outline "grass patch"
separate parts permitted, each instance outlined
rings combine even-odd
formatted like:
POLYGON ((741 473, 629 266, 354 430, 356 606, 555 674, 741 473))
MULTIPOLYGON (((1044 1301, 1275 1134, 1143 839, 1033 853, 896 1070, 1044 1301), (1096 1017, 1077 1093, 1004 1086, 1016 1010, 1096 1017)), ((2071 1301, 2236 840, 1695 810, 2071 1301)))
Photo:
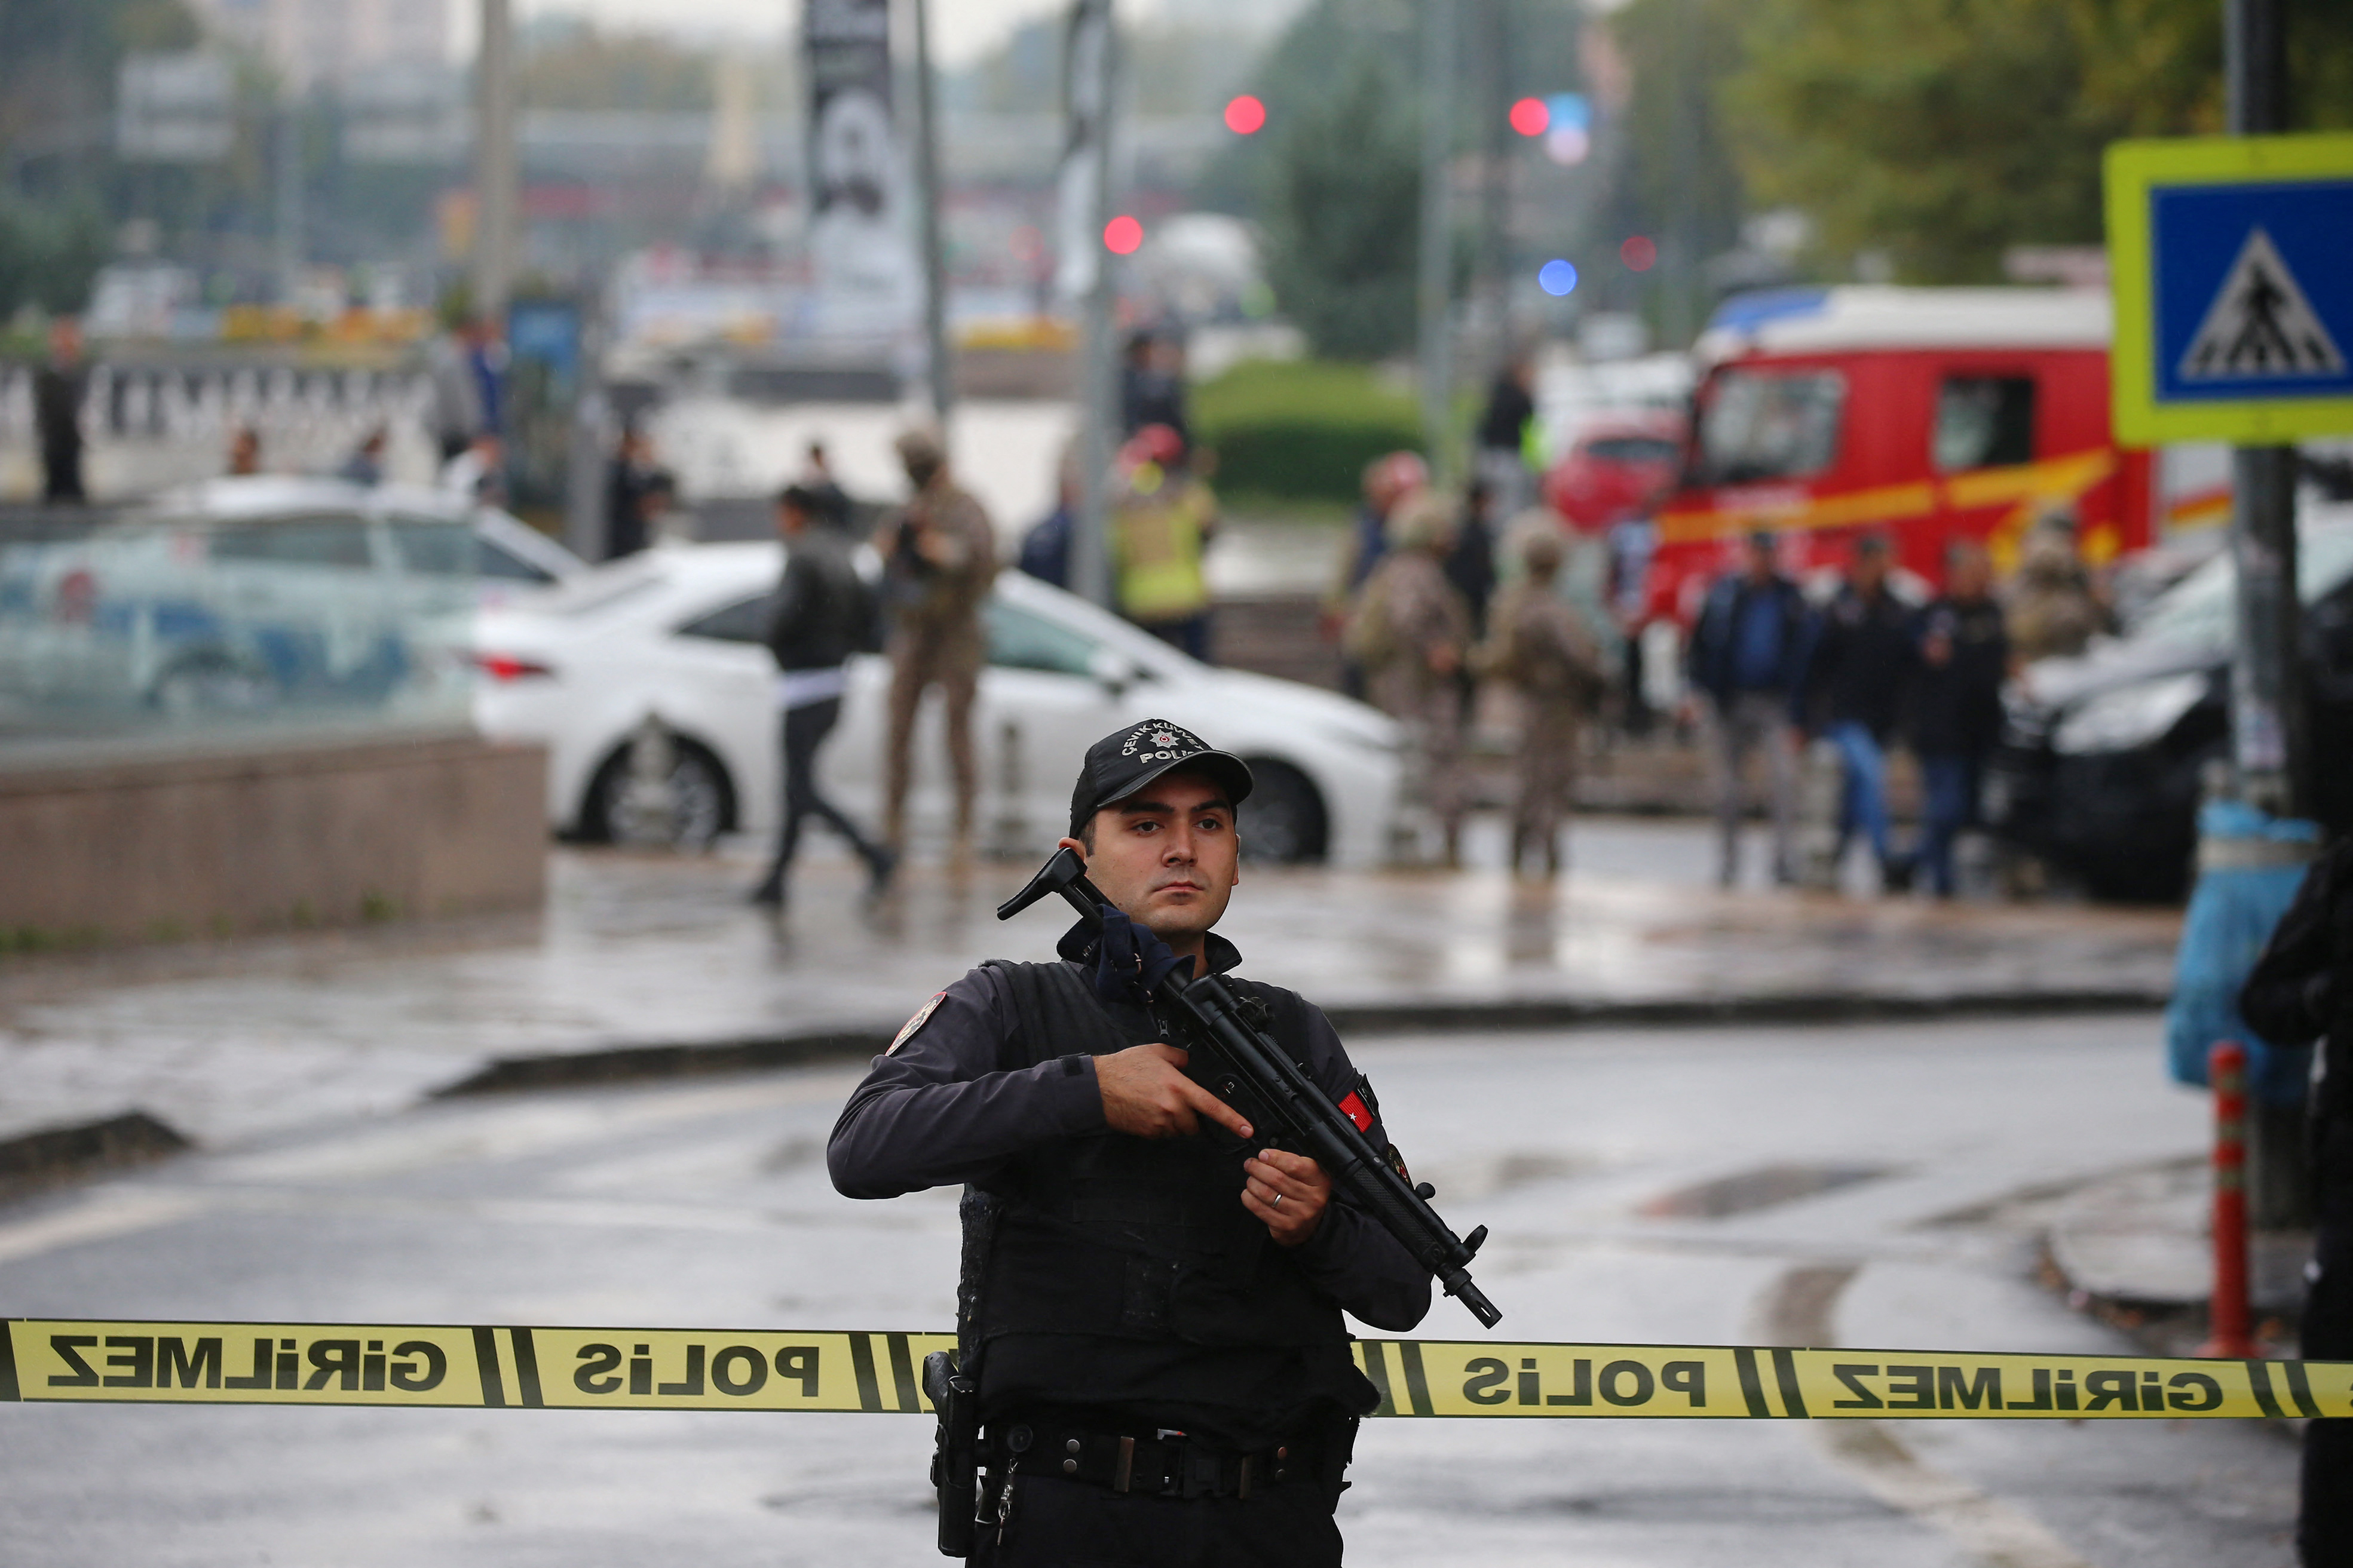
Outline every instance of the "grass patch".
POLYGON ((1420 447, 1419 415, 1412 399, 1383 386, 1368 365, 1319 361, 1250 361, 1192 389, 1193 421, 1202 439, 1218 448, 1219 490, 1239 504, 1245 497, 1271 510, 1272 503, 1317 500, 1345 505, 1356 496, 1364 465, 1389 451, 1420 447))

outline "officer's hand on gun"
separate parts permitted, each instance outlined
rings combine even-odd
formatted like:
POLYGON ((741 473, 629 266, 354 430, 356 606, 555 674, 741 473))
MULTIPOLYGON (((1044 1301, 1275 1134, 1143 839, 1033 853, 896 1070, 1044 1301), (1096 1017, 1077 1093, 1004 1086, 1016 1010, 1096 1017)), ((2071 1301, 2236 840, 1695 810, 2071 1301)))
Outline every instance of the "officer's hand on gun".
MULTIPOLYGON (((1095 1058, 1097 1079, 1108 1127, 1116 1131, 1145 1138, 1171 1138, 1196 1134, 1205 1115, 1246 1140, 1253 1130, 1238 1110, 1185 1075, 1186 1052, 1156 1042, 1095 1058)), ((1331 1183, 1314 1159, 1268 1148, 1244 1163, 1243 1206, 1267 1225, 1271 1238, 1286 1247, 1301 1245, 1313 1236, 1330 1197, 1331 1183)))
POLYGON ((1145 1138, 1169 1138, 1193 1135, 1199 1131, 1199 1117, 1208 1116, 1243 1140, 1251 1137, 1252 1128, 1237 1110, 1184 1074, 1187 1053, 1165 1044, 1141 1045, 1095 1058, 1098 1087, 1103 1099, 1106 1121, 1113 1131, 1145 1138))

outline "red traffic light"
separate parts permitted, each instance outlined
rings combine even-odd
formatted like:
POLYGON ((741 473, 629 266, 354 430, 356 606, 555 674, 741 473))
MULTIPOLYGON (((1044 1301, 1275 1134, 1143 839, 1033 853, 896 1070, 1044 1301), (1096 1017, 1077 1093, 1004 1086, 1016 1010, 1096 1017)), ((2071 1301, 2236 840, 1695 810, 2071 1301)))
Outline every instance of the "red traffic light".
POLYGON ((1535 137, 1545 133, 1550 123, 1550 111, 1543 100, 1535 97, 1525 97, 1514 102, 1509 110, 1509 123, 1514 131, 1525 137, 1535 137))
POLYGON ((1143 226, 1137 218, 1129 215, 1120 215, 1108 221, 1103 231, 1103 242, 1106 247, 1115 255, 1124 256, 1132 254, 1139 248, 1144 237, 1143 226))
POLYGON ((1266 122, 1266 110, 1262 101, 1254 95, 1243 94, 1231 99, 1224 109, 1223 121, 1229 130, 1239 135, 1250 135, 1261 129, 1266 122))

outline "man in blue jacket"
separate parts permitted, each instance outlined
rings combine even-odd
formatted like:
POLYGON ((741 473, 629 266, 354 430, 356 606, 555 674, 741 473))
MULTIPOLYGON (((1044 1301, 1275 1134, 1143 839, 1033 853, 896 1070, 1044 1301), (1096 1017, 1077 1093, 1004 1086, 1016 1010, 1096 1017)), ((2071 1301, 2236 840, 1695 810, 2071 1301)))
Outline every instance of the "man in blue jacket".
POLYGON ((1812 616, 1799 587, 1778 570, 1775 535, 1760 529, 1746 541, 1743 570, 1714 584, 1694 629, 1689 653, 1690 682, 1706 697, 1706 731, 1715 765, 1720 841, 1719 882, 1728 888, 1738 881, 1740 822, 1745 805, 1741 773, 1748 753, 1760 749, 1766 753, 1772 816, 1774 879, 1784 883, 1794 879, 1793 827, 1797 779, 1792 704, 1805 674, 1813 634, 1812 616))

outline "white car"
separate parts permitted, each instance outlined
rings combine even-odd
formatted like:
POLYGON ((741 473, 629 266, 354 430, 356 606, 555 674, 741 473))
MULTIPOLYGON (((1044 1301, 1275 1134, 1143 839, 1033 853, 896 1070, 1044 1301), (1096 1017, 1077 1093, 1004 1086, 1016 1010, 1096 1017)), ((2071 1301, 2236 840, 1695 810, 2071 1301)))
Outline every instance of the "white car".
POLYGON ((588 570, 571 552, 505 513, 442 492, 298 478, 258 477, 210 480, 168 491, 138 508, 99 519, 79 536, 0 544, 0 707, 185 715, 224 709, 248 715, 307 705, 396 710, 462 721, 468 693, 463 656, 476 607, 513 602, 588 570))
MULTIPOLYGON (((762 639, 784 552, 776 542, 667 546, 599 568, 535 601, 484 611, 478 626, 476 719, 486 735, 542 741, 550 748, 549 816, 558 832, 602 839, 627 819, 632 741, 655 718, 672 741, 670 838, 698 844, 729 830, 772 834, 779 816, 780 762, 774 663, 762 639)), ((1268 859, 1373 864, 1386 856, 1401 796, 1401 733, 1390 719, 1362 704, 1303 684, 1204 665, 1075 596, 1008 569, 985 606, 991 660, 981 679, 973 721, 982 784, 976 829, 985 845, 1041 853, 1066 830, 1070 794, 1087 745, 1146 717, 1167 719, 1249 760, 1258 782, 1241 816, 1246 852, 1268 859)), ((853 658, 842 719, 821 757, 822 780, 832 798, 873 823, 880 802, 889 665, 877 655, 853 658)), ((944 832, 952 801, 936 696, 919 721, 912 831, 944 832)))

